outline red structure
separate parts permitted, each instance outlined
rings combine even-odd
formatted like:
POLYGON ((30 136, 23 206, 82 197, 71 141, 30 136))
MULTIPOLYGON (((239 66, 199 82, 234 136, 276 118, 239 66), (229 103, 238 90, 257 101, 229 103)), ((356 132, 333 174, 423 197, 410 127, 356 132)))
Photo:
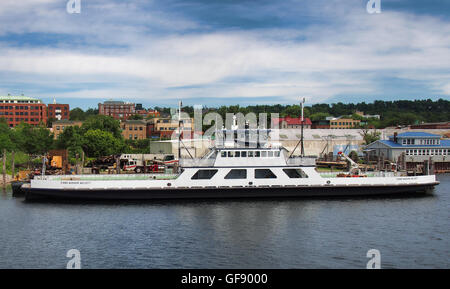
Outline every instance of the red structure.
POLYGON ((41 100, 23 96, 11 96, 7 95, 9 96, 0 97, 0 117, 5 119, 10 127, 14 127, 22 122, 35 126, 39 125, 41 122, 46 125, 47 117, 46 106, 41 100))
MULTIPOLYGON (((285 117, 281 118, 275 118, 272 120, 273 124, 277 125, 278 124, 280 129, 286 129, 301 128, 302 120, 301 122, 301 117, 297 118, 288 117, 285 117)), ((312 123, 310 119, 308 118, 304 118, 303 123, 304 128, 307 129, 311 128, 312 123)))
POLYGON ((121 101, 105 101, 103 104, 101 103, 98 104, 99 114, 101 115, 105 115, 110 116, 116 119, 126 120, 127 119, 131 116, 135 114, 136 114, 135 104, 133 103, 128 103, 121 101))
POLYGON ((47 118, 53 118, 59 120, 69 120, 70 116, 70 111, 69 104, 59 104, 53 103, 55 104, 48 104, 47 109, 47 118))

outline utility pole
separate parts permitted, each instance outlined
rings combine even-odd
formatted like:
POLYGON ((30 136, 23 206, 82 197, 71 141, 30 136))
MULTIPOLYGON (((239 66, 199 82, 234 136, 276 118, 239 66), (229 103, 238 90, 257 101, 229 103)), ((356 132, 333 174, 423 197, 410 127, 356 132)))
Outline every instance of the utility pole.
POLYGON ((304 137, 303 133, 304 125, 304 108, 305 98, 303 98, 301 102, 301 156, 304 157, 304 137))

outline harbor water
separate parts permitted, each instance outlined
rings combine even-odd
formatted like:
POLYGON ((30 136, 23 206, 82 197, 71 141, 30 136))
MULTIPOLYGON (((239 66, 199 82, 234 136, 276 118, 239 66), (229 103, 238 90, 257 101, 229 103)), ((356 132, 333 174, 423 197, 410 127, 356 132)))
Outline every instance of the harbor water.
POLYGON ((437 176, 440 183, 431 195, 407 197, 378 197, 228 200, 120 202, 25 202, 23 198, 13 198, 10 192, 0 193, 0 268, 65 268, 70 259, 66 255, 70 249, 77 249, 80 253, 82 268, 365 268, 369 259, 366 255, 369 249, 377 249, 381 254, 381 268, 450 268, 450 174, 437 176))

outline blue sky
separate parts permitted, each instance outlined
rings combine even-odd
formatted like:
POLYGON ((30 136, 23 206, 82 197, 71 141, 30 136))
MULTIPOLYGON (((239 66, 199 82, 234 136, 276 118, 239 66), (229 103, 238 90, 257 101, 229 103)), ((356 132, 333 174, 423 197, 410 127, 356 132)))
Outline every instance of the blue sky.
POLYGON ((19 94, 40 98, 49 103, 55 97, 58 102, 85 109, 109 99, 122 100, 143 103, 146 107, 175 105, 180 98, 187 105, 201 104, 208 106, 235 104, 295 104, 303 95, 309 104, 321 102, 352 102, 381 100, 437 98, 450 99, 450 0, 381 0, 381 14, 369 14, 366 10, 367 0, 286 0, 282 1, 256 0, 157 0, 151 1, 81 0, 81 14, 69 14, 66 10, 67 0, 2 0, 0 7, 0 95, 19 94))

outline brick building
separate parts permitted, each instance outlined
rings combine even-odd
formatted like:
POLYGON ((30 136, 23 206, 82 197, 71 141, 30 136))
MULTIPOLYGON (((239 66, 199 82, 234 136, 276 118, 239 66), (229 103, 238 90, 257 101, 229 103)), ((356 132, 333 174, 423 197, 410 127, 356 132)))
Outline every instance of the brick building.
POLYGON ((55 102, 52 104, 48 104, 47 109, 47 117, 48 119, 52 118, 58 120, 69 120, 70 118, 70 111, 69 104, 58 104, 55 102))
POLYGON ((47 115, 46 106, 41 100, 29 97, 23 96, 9 96, 0 96, 0 117, 6 119, 6 121, 10 127, 14 127, 20 123, 23 122, 27 123, 33 126, 38 126, 41 122, 46 124, 47 120, 47 115))
POLYGON ((147 122, 142 120, 129 120, 121 123, 122 133, 124 139, 131 139, 135 140, 140 139, 146 139, 147 137, 147 122))
POLYGON ((121 101, 105 101, 104 103, 100 103, 98 104, 99 114, 101 115, 105 115, 110 116, 116 119, 125 120, 136 113, 135 104, 121 101))

